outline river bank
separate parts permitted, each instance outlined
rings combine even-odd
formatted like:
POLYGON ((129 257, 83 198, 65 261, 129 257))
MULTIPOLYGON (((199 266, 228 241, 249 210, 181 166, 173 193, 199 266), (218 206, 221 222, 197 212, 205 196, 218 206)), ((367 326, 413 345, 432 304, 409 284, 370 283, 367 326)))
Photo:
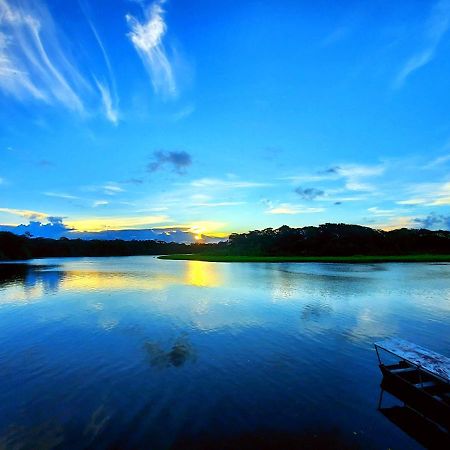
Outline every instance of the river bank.
POLYGON ((338 263, 372 263, 395 262, 450 262, 450 255, 423 254, 411 255, 390 255, 386 256, 380 255, 365 255, 343 256, 246 256, 224 255, 190 254, 174 254, 170 255, 163 255, 158 257, 159 259, 178 260, 188 260, 212 262, 259 262, 266 263, 289 262, 315 262, 338 263))

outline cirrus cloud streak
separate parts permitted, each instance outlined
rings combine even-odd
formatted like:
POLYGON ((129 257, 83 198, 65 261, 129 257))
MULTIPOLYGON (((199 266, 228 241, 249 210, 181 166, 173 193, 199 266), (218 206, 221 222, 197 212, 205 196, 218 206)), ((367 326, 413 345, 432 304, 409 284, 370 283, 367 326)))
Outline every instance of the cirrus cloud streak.
POLYGON ((164 0, 158 0, 145 8, 143 21, 130 14, 126 14, 126 19, 130 29, 128 36, 142 61, 150 77, 155 93, 167 96, 176 96, 177 92, 175 79, 171 62, 166 52, 163 40, 167 30, 167 26, 164 19, 164 10, 163 8, 164 0))

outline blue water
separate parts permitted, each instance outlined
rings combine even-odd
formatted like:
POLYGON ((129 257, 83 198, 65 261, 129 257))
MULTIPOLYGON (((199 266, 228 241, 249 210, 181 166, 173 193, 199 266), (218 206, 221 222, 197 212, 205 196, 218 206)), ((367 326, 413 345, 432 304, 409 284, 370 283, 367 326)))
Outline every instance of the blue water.
POLYGON ((329 448, 422 448, 419 444, 377 411, 381 379, 372 342, 395 335, 450 356, 450 264, 336 264, 294 263, 270 264, 237 263, 233 264, 160 260, 150 257, 62 258, 29 261, 27 267, 0 277, 0 448, 28 449, 114 448, 135 449, 221 448, 219 442, 233 448, 263 448, 263 443, 278 442, 277 448, 308 448, 306 442, 318 442, 329 448))

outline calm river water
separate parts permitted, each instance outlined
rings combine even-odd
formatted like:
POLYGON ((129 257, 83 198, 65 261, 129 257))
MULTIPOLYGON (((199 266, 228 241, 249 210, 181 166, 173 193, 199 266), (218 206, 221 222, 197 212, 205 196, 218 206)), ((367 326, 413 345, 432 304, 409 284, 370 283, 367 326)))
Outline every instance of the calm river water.
MULTIPOLYGON (((160 260, 150 257, 62 258, 29 261, 26 265, 0 267, 0 448, 62 448, 180 449, 219 448, 335 448, 414 449, 422 446, 377 411, 381 378, 372 342, 395 335, 450 356, 450 264, 399 264, 239 263, 235 264, 160 260)), ((395 404, 394 398, 387 396, 383 401, 395 404)))

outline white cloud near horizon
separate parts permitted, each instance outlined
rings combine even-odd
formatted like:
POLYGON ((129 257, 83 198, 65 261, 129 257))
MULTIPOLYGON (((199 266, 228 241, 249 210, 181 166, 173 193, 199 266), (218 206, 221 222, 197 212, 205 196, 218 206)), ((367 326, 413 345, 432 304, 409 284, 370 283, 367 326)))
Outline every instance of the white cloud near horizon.
POLYGON ((28 219, 29 220, 47 220, 50 215, 49 214, 37 211, 21 209, 9 208, 0 208, 0 213, 6 213, 6 214, 15 216, 28 219))
POLYGON ((163 5, 166 0, 157 0, 144 8, 144 20, 140 20, 131 14, 126 14, 126 19, 130 29, 128 36, 145 67, 151 80, 155 93, 173 97, 177 95, 177 89, 173 67, 165 48, 163 40, 167 30, 167 26, 164 17, 164 12, 163 5))
POLYGON ((395 202, 400 205, 417 206, 446 206, 450 205, 450 182, 446 181, 447 182, 425 183, 420 183, 412 186, 406 191, 412 196, 409 198, 395 202))
POLYGON ((425 27, 425 38, 424 47, 419 51, 410 57, 403 66, 397 75, 394 81, 394 87, 399 88, 403 85, 407 78, 413 73, 432 61, 434 58, 438 47, 442 39, 447 32, 450 26, 450 0, 440 0, 435 3, 427 20, 425 27))
POLYGON ((369 225, 364 225, 376 229, 381 229, 385 231, 389 231, 402 228, 411 228, 412 224, 414 221, 414 216, 398 216, 396 217, 391 217, 387 218, 387 221, 380 222, 376 223, 372 223, 369 225))

